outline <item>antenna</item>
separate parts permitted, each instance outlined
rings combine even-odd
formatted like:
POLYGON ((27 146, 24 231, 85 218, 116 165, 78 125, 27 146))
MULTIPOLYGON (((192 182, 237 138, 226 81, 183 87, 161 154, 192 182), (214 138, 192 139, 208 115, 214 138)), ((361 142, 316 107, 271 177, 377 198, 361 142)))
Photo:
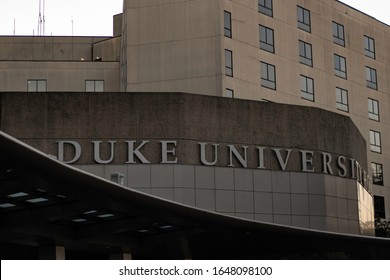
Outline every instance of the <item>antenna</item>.
POLYGON ((39 8, 38 25, 38 36, 44 36, 45 30, 45 17, 44 12, 45 14, 45 0, 43 0, 43 16, 42 13, 42 0, 39 0, 39 8))
POLYGON ((41 15, 41 0, 39 0, 39 9, 38 22, 37 35, 40 36, 41 20, 42 22, 41 15))
POLYGON ((45 0, 43 0, 43 36, 45 36, 45 0))

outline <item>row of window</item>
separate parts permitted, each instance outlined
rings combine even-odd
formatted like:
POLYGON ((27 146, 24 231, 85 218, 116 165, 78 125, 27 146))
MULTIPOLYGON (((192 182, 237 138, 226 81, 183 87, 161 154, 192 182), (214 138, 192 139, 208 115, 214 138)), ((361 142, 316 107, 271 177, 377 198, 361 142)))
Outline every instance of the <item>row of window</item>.
MULTIPOLYGON (((261 62, 261 86, 265 87, 269 89, 276 90, 276 73, 275 66, 271 64, 265 62, 261 62)), ((314 101, 314 81, 312 78, 302 75, 300 77, 301 93, 301 97, 307 100, 314 101)), ((348 112, 349 111, 348 96, 348 91, 342 88, 336 87, 336 105, 337 109, 348 112)), ((376 99, 368 98, 368 117, 372 120, 379 121, 379 103, 376 99)), ((233 77, 233 54, 231 50, 225 50, 225 72, 227 76, 233 77)), ((345 74, 346 75, 344 67, 337 62, 335 70, 341 73, 339 75, 345 74)), ((233 96, 230 93, 229 96, 233 96)))
MULTIPOLYGON (((275 47, 274 30, 266 26, 259 25, 259 41, 260 49, 271 53, 275 53, 275 47)), ((275 66, 265 62, 261 62, 261 86, 271 89, 276 90, 276 75, 275 66)), ((314 80, 308 76, 300 75, 301 98, 308 100, 314 101, 314 80)), ((299 59, 300 63, 313 67, 312 45, 299 39, 299 59)), ((298 28, 311 33, 311 24, 310 11, 297 5, 297 20, 298 28)), ((335 75, 340 78, 347 79, 347 67, 346 58, 334 53, 334 67, 335 75)), ((349 111, 348 98, 348 91, 342 88, 336 87, 336 105, 337 109, 348 112, 349 111)), ((334 21, 332 22, 333 34, 333 42, 341 46, 345 47, 345 35, 344 26, 334 21)), ((377 75, 376 69, 366 66, 366 84, 368 88, 378 90, 377 75)), ((372 120, 379 121, 379 101, 368 97, 368 117, 372 120)), ((374 152, 381 153, 381 136, 379 131, 370 130, 370 149, 374 152)), ((373 183, 377 185, 383 185, 383 166, 378 163, 372 163, 373 183)), ((364 52, 366 56, 375 59, 375 40, 365 35, 364 38, 364 52)), ((259 12, 271 17, 273 16, 273 5, 272 0, 258 0, 258 4, 259 12)), ((233 54, 231 50, 225 50, 225 58, 227 62, 225 70, 227 76, 233 76, 233 54)), ((231 38, 232 34, 231 13, 225 11, 225 36, 231 38)), ((231 89, 226 89, 226 97, 234 97, 234 91, 231 89)))
MULTIPOLYGON (((298 28, 311 33, 311 20, 310 11, 302 7, 297 6, 297 22, 298 28)), ((273 30, 269 28, 262 26, 260 29, 260 43, 261 47, 270 52, 274 52, 273 34, 273 30)), ((343 25, 333 21, 332 23, 333 35, 333 42, 341 46, 345 46, 345 34, 343 25)), ((375 59, 375 40, 368 36, 364 35, 364 52, 366 56, 375 59)), ((258 0, 258 11, 262 13, 271 17, 273 16, 273 4, 272 0, 258 0)), ((232 28, 231 13, 225 10, 224 15, 224 36, 231 38, 232 36, 232 28)))
MULTIPOLYGON (((273 53, 275 52, 274 30, 265 26, 261 25, 259 27, 260 49, 273 53)), ((276 81, 275 66, 265 62, 261 62, 261 86, 271 89, 276 89, 276 81)), ((301 97, 314 102, 314 80, 308 76, 300 75, 301 93, 301 97)), ((313 67, 312 45, 306 42, 299 40, 299 57, 300 63, 313 67)), ((310 11, 298 6, 297 10, 298 28, 311 33, 311 26, 310 11)), ((346 58, 334 53, 334 61, 335 75, 343 79, 347 79, 347 73, 346 58)), ((348 91, 342 88, 336 87, 336 107, 340 110, 349 112, 348 97, 348 91)), ((339 45, 345 46, 345 37, 344 26, 336 22, 332 22, 333 32, 333 42, 339 45)), ((381 136, 379 131, 370 130, 370 149, 374 152, 381 153, 381 136)), ((374 184, 383 186, 383 168, 382 164, 376 163, 372 163, 372 174, 374 184)), ((368 115, 371 120, 379 121, 379 102, 371 98, 368 98, 368 115)), ((366 69, 366 77, 367 87, 378 90, 376 70, 367 66, 366 69)), ((364 47, 365 55, 371 58, 375 59, 375 40, 367 36, 364 36, 364 47)), ((273 13, 272 0, 258 0, 259 12, 272 17, 273 13)), ((231 14, 225 11, 225 36, 232 38, 231 14)), ((233 76, 233 55, 231 51, 227 50, 226 54, 228 62, 226 72, 228 76, 233 76)), ((226 89, 226 97, 234 97, 234 91, 231 89, 226 89)))
MULTIPOLYGON (((311 14, 309 10, 304 8, 300 6, 297 6, 297 27, 307 32, 311 32, 311 14)), ((345 46, 345 35, 344 26, 341 24, 336 22, 332 22, 333 28, 333 40, 337 45, 345 46)), ((273 0, 258 0, 258 10, 259 12, 268 16, 273 17, 273 0)), ((364 36, 364 52, 366 56, 375 59, 375 43, 374 39, 368 36, 364 36)), ((231 27, 230 32, 231 34, 231 27)))
MULTIPOLYGON (((46 92, 47 90, 47 80, 28 80, 27 85, 27 91, 30 92, 46 92)), ((85 91, 88 92, 104 92, 104 81, 102 80, 86 80, 85 83, 85 91)))
MULTIPOLYGON (((260 25, 259 27, 260 49, 273 53, 275 49, 274 38, 274 31, 267 27, 260 25)), ((299 39, 299 59, 300 63, 313 67, 312 45, 299 39)), ((334 63, 335 75, 343 79, 347 79, 347 67, 346 58, 337 54, 334 54, 334 63)), ((376 69, 366 66, 366 84, 370 89, 378 90, 377 73, 376 69)))

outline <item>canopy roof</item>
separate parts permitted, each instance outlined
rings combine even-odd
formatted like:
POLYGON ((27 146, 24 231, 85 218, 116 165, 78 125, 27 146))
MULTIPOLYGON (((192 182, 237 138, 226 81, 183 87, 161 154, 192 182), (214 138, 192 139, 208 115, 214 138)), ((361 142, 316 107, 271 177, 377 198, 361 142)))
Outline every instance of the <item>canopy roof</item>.
POLYGON ((0 131, 0 252, 2 259, 13 258, 35 258, 29 252, 36 250, 41 246, 64 246, 68 252, 78 252, 73 258, 82 258, 83 252, 99 258, 120 252, 130 252, 135 259, 234 259, 327 258, 352 258, 373 259, 390 257, 390 239, 330 233, 247 220, 202 210, 159 198, 130 189, 64 164, 0 131))

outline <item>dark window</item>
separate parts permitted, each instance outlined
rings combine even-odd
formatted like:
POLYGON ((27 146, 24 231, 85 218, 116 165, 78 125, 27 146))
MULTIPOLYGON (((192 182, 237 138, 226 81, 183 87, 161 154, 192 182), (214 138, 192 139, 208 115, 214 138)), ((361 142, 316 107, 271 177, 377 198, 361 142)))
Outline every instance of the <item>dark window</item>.
POLYGON ((273 53, 274 53, 274 31, 271 29, 267 27, 260 25, 259 28, 260 45, 260 49, 273 53))
POLYGON ((231 17, 231 13, 226 11, 224 11, 224 36, 227 37, 231 38, 232 36, 232 30, 231 17))
POLYGON ((333 39, 334 43, 338 44, 342 46, 345 46, 344 26, 335 22, 333 22, 333 39))
POLYGON ((342 78, 346 79, 347 77, 346 63, 346 59, 343 57, 336 54, 334 54, 334 59, 335 75, 342 78))
POLYGON ((226 76, 234 77, 233 76, 233 56, 232 51, 228 50, 225 49, 225 72, 226 76))
POLYGON ((269 16, 272 17, 273 15, 273 1, 271 0, 258 0, 258 10, 259 12, 269 16))
POLYGON ((385 210, 385 204, 384 197, 380 196, 374 196, 374 204, 375 214, 375 218, 379 218, 386 219, 385 210))
POLYGON ((275 66, 264 62, 261 62, 261 85, 264 87, 275 90, 276 88, 276 79, 275 66))
POLYGON ((370 147, 371 151, 379 153, 381 153, 381 136, 380 132, 376 131, 370 130, 370 147))
POLYGON ((375 59, 375 43, 374 39, 367 36, 364 36, 365 56, 375 59))
POLYGON ((373 184, 382 186, 384 185, 383 178, 383 168, 382 164, 376 163, 372 162, 374 163, 371 163, 372 169, 372 176, 373 184))
POLYGON ((302 98, 310 101, 314 101, 314 80, 311 78, 302 75, 300 76, 301 92, 301 96, 302 98))
POLYGON ((85 84, 86 85, 85 90, 86 88, 86 92, 104 92, 104 81, 102 80, 87 80, 85 84))
POLYGON ((232 98, 234 98, 234 91, 232 89, 226 88, 225 97, 232 98))
POLYGON ((45 80, 28 80, 27 83, 27 91, 30 92, 46 92, 47 90, 47 81, 45 80))
POLYGON ((336 88, 336 105, 337 109, 348 112, 349 111, 348 100, 348 91, 344 89, 338 88, 336 88))
POLYGON ((300 63, 305 64, 309 66, 313 66, 312 55, 312 45, 308 43, 301 41, 299 41, 299 51, 300 63))
POLYGON ((299 6, 297 6, 297 12, 298 24, 298 28, 308 32, 311 32, 311 26, 310 11, 306 9, 299 6))
POLYGON ((378 89, 377 80, 377 73, 375 69, 368 67, 366 67, 366 73, 367 87, 371 88, 372 89, 376 90, 378 89))
POLYGON ((377 121, 379 121, 379 102, 376 100, 369 98, 368 101, 368 113, 369 119, 377 121))

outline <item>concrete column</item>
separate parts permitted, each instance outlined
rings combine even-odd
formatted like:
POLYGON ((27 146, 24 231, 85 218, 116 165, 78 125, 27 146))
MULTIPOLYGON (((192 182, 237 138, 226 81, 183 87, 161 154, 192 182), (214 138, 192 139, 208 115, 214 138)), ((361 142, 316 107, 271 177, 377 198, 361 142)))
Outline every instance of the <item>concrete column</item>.
POLYGON ((123 253, 111 254, 110 253, 109 259, 112 260, 132 260, 132 255, 131 253, 127 253, 121 252, 123 253))
POLYGON ((181 238, 180 241, 180 245, 181 249, 184 259, 188 260, 192 260, 192 256, 190 247, 187 238, 181 238))
POLYGON ((39 249, 39 259, 42 260, 65 260, 65 247, 59 246, 40 246, 39 249))

